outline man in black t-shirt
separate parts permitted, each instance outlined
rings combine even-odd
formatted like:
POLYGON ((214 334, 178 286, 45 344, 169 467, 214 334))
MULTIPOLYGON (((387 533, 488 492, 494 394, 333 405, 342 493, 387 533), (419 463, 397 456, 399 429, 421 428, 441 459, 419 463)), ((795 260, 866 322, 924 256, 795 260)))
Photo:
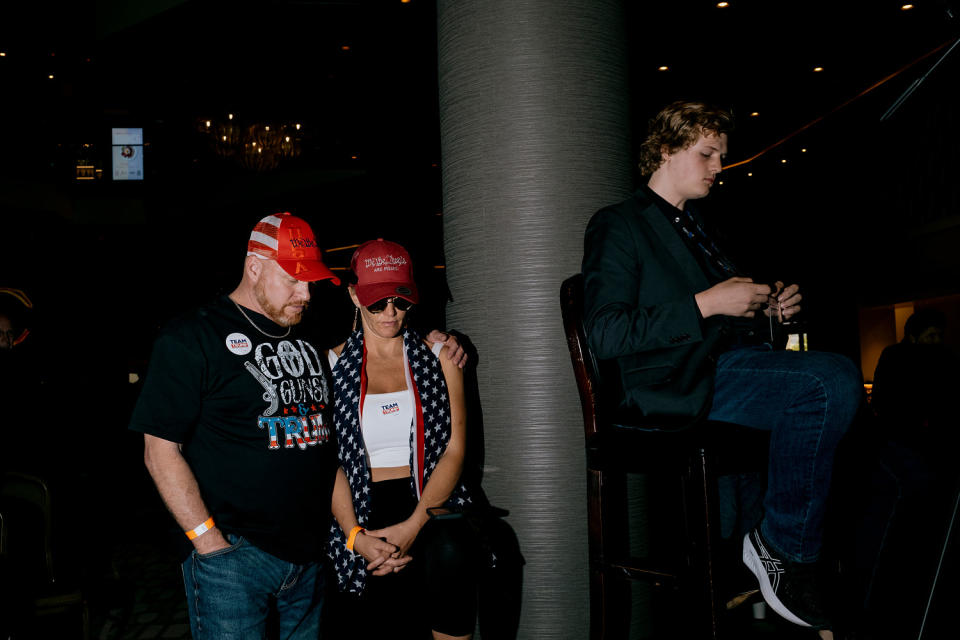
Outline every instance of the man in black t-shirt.
MULTIPOLYGON (((241 282, 233 292, 166 325, 156 341, 144 386, 133 413, 129 428, 144 433, 145 463, 164 501, 193 547, 182 566, 194 639, 264 637, 267 615, 274 617, 280 638, 317 639, 324 582, 319 566, 330 517, 330 499, 338 463, 331 425, 329 374, 322 354, 295 330, 310 300, 309 282, 323 280, 339 281, 323 263, 311 228, 302 220, 285 212, 263 218, 251 233, 241 282)), ((381 551, 386 558, 396 551, 394 545, 383 542, 381 551)), ((437 342, 447 337, 434 331, 437 342)))

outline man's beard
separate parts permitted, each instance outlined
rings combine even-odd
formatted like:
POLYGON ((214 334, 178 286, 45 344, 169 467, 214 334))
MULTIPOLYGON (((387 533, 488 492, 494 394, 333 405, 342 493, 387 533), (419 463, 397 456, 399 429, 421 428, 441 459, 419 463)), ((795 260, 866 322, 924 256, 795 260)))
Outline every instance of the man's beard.
POLYGON ((303 306, 305 311, 308 305, 308 301, 302 301, 285 304, 279 309, 270 303, 265 294, 264 287, 262 281, 258 281, 254 287, 254 294, 257 301, 266 316, 277 324, 284 327, 288 327, 299 323, 302 319, 303 311, 299 312, 292 316, 284 315, 284 309, 289 306, 303 306))

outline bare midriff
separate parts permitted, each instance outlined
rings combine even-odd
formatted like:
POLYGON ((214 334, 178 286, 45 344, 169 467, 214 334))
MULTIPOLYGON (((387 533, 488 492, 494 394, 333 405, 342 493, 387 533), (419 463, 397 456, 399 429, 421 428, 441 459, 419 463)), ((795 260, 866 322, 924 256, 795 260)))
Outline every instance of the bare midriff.
POLYGON ((404 466, 392 467, 387 467, 373 468, 371 471, 371 478, 372 482, 377 482, 410 477, 411 473, 409 464, 404 466))

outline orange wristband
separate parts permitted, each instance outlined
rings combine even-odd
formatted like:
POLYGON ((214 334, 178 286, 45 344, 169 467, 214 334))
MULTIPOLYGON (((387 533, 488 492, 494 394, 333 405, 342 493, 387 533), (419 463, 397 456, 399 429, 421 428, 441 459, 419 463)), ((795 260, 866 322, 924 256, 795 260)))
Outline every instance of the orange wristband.
POLYGON ((349 551, 353 552, 356 537, 360 532, 364 532, 366 530, 359 525, 352 528, 347 539, 346 547, 349 551))
POLYGON ((191 540, 195 539, 215 526, 212 516, 192 530, 185 531, 186 536, 191 540))

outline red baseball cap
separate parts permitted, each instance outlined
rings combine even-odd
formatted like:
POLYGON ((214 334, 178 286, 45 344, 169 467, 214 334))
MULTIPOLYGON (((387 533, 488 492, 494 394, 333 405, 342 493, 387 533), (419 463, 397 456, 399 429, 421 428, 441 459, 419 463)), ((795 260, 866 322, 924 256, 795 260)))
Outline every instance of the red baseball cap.
POLYGON ((355 286, 357 297, 362 305, 368 306, 382 299, 392 297, 400 297, 414 304, 418 303, 418 293, 412 271, 412 262, 408 253, 401 245, 379 238, 364 243, 357 248, 351 259, 351 267, 358 280, 355 286))
POLYGON ((248 242, 247 255, 256 255, 263 258, 275 260, 282 269, 291 276, 302 281, 330 280, 337 286, 341 281, 322 263, 321 254, 310 226, 302 219, 286 212, 265 216, 254 228, 248 242))

